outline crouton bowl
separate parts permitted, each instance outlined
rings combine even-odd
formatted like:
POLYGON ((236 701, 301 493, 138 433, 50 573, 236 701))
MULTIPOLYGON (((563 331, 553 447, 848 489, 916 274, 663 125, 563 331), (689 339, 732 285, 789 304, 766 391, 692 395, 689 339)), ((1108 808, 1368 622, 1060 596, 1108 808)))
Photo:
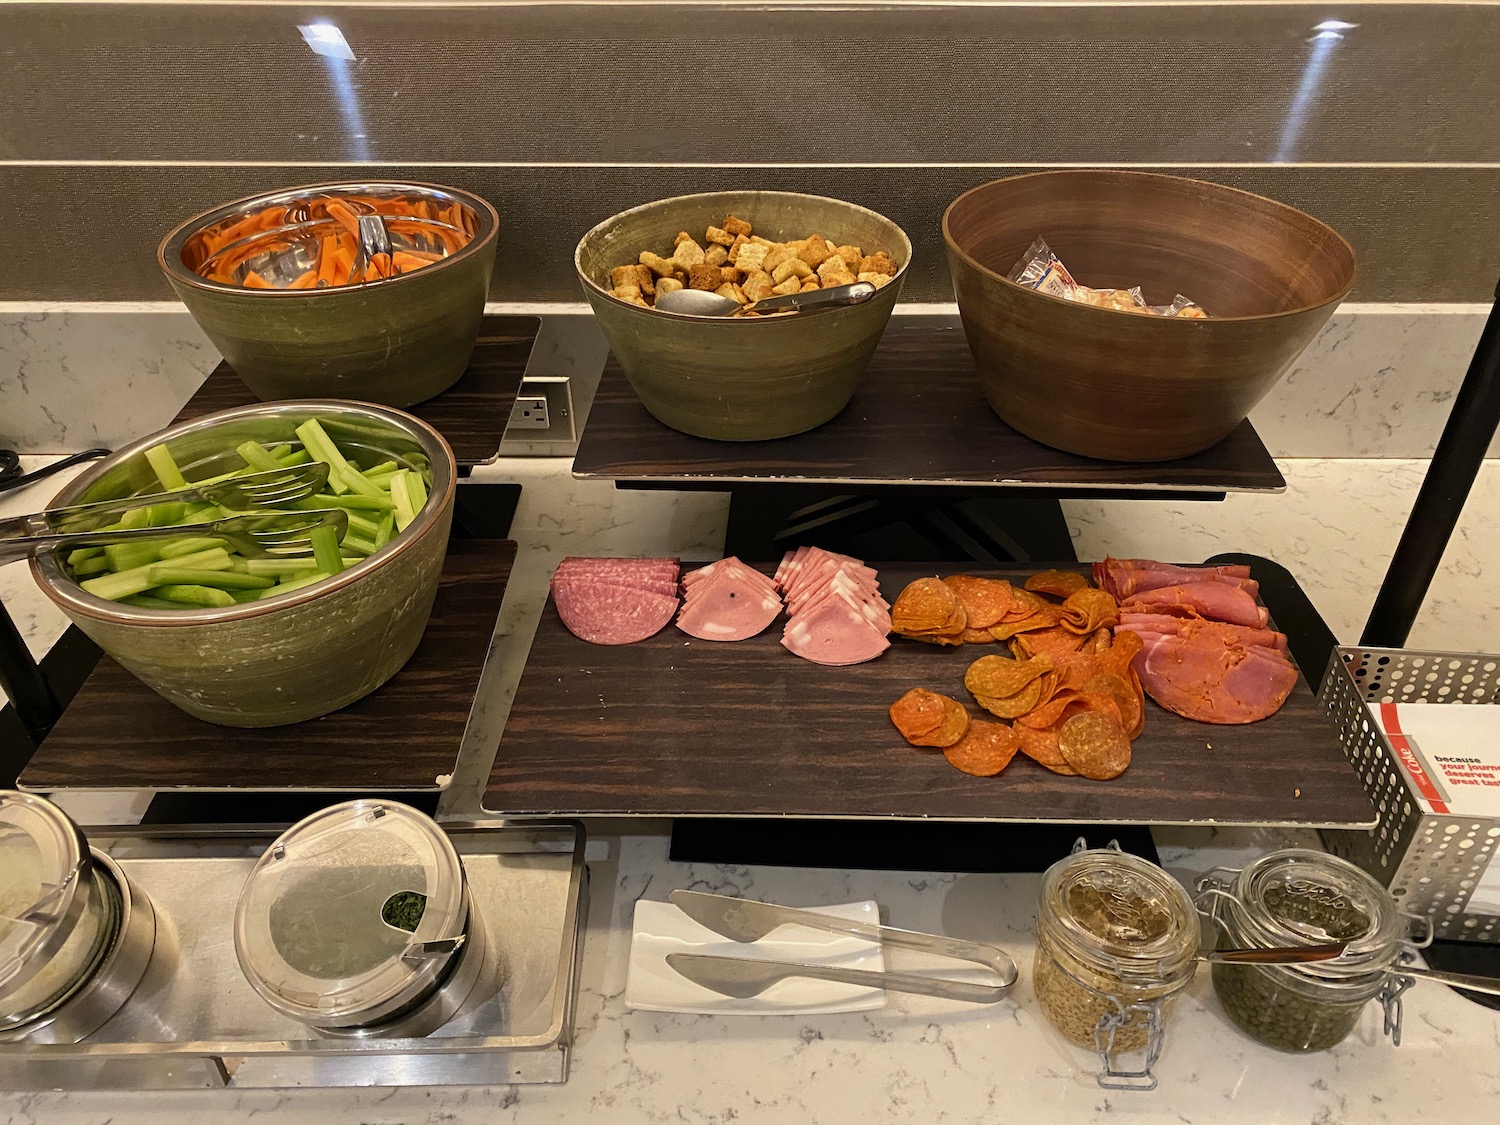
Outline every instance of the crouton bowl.
POLYGON ((848 404, 893 311, 911 258, 911 241, 896 223, 870 210, 841 200, 798 193, 739 191, 696 194, 657 201, 616 214, 587 232, 576 249, 575 263, 584 291, 620 365, 644 408, 665 425, 696 436, 729 441, 767 440, 803 432, 829 421, 848 404), (660 274, 645 263, 681 257, 686 275, 694 265, 711 264, 739 285, 750 271, 737 271, 727 257, 752 236, 773 255, 776 247, 797 244, 807 271, 790 266, 781 282, 837 284, 880 271, 876 294, 862 304, 794 315, 713 318, 655 309, 621 268, 642 268, 640 289, 660 274))

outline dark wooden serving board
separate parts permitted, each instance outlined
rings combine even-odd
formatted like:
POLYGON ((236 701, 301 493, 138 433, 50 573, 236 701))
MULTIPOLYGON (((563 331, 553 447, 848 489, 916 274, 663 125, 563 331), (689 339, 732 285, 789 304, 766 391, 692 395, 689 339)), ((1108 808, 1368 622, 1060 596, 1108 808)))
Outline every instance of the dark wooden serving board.
MULTIPOLYGON (((1305 679, 1277 715, 1248 727, 1209 726, 1180 718, 1147 701, 1147 724, 1127 773, 1107 783, 1056 775, 1020 756, 996 779, 971 778, 948 765, 940 752, 913 749, 891 726, 886 709, 907 689, 920 685, 961 700, 982 716, 961 684, 965 668, 979 656, 1006 651, 996 644, 943 649, 898 638, 876 662, 845 668, 824 667, 796 658, 779 644, 783 619, 752 641, 718 644, 699 641, 670 626, 649 641, 618 647, 591 646, 567 632, 550 600, 543 612, 494 764, 483 807, 497 813, 524 815, 783 816, 810 818, 885 818, 1053 822, 1192 823, 1368 826, 1375 812, 1305 679)), ((890 600, 908 581, 934 571, 918 563, 879 567, 882 589, 890 600)), ((967 571, 1020 580, 1038 567, 967 571)))
MULTIPOLYGON (((540 328, 540 318, 515 316, 486 316, 467 371, 452 388, 407 410, 430 424, 448 440, 459 466, 473 466, 491 462, 496 456, 514 404, 532 347, 540 328)), ((178 423, 229 408, 255 404, 259 401, 226 363, 221 361, 174 420, 178 423)))
POLYGON ((421 642, 409 662, 379 690, 350 706, 320 719, 275 728, 242 729, 213 725, 189 716, 153 692, 108 657, 103 657, 20 776, 20 788, 38 791, 73 789, 403 791, 437 791, 440 777, 454 770, 515 555, 515 543, 502 540, 454 540, 450 544, 431 619, 421 642))
POLYGON ((1002 422, 985 401, 958 318, 893 319, 851 403, 835 419, 807 433, 769 442, 722 442, 693 437, 661 424, 645 412, 613 357, 608 361, 574 460, 575 476, 689 488, 752 482, 879 486, 1025 487, 1065 490, 1120 490, 1122 494, 1284 490, 1284 478, 1248 420, 1217 446, 1193 457, 1158 464, 1102 461, 1061 452, 1029 439, 1002 422))

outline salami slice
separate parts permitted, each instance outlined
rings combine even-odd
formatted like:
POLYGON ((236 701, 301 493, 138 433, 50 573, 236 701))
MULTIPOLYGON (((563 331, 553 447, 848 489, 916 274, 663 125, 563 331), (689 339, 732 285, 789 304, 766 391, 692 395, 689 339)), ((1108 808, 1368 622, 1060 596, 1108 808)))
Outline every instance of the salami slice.
POLYGON ((578 637, 590 643, 604 645, 617 645, 633 643, 653 636, 671 621, 679 606, 679 598, 632 587, 603 581, 576 580, 558 583, 553 586, 553 599, 564 625, 578 637))

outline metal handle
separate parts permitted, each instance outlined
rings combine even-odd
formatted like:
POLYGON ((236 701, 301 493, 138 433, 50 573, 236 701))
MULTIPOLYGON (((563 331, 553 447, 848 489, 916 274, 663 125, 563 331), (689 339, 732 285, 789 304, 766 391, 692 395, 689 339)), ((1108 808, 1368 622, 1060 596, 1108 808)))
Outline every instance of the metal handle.
MULTIPOLYGON (((1013 980, 1000 984, 980 984, 907 972, 863 970, 754 959, 733 959, 737 970, 755 975, 757 984, 764 988, 777 981, 789 978, 805 978, 976 1003, 994 1003, 1005 998, 1013 985, 1013 980)), ((690 964, 701 955, 674 953, 666 956, 667 964, 675 969, 680 964, 690 964)), ((720 961, 728 959, 708 958, 720 961)))
POLYGON ((791 310, 797 312, 813 311, 820 309, 857 305, 869 300, 878 288, 871 282, 858 282, 852 284, 813 290, 809 292, 765 298, 743 308, 740 313, 753 311, 757 313, 791 310))
POLYGON ((941 935, 901 929, 858 921, 841 919, 817 912, 786 908, 778 908, 787 921, 830 932, 879 942, 884 945, 908 949, 954 959, 969 961, 983 965, 996 973, 1008 989, 1019 976, 1013 959, 999 946, 941 935))
POLYGON ((1500 996, 1500 978, 1460 973, 1414 966, 1402 965, 1391 970, 1397 975, 1429 980, 1454 987, 1483 994, 1500 996))
POLYGON ((107 545, 139 539, 170 538, 185 535, 210 534, 216 527, 216 523, 199 523, 163 527, 124 530, 43 534, 22 538, 0 540, 0 566, 17 561, 44 550, 107 545))

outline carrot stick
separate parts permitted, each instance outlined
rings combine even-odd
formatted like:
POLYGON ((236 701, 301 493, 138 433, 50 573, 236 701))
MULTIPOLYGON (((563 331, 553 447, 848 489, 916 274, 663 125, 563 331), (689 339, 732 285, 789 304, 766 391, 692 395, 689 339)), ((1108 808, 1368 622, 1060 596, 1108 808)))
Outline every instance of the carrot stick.
POLYGON ((253 270, 247 273, 242 283, 245 288, 271 289, 275 287, 253 270))
POLYGON ((290 289, 309 289, 314 287, 317 279, 317 270, 309 270, 301 274, 291 283, 286 287, 290 289))
POLYGON ((318 285, 329 285, 333 283, 337 260, 336 255, 338 247, 338 241, 336 235, 326 235, 321 238, 315 282, 318 285))
POLYGON ((233 242, 244 236, 255 232, 260 229, 261 212, 258 212, 237 222, 221 231, 218 237, 222 238, 224 245, 233 242))
POLYGON ((341 201, 333 200, 328 203, 327 208, 329 214, 336 219, 347 229, 357 237, 359 233, 358 217, 346 206, 341 201))
POLYGON ((393 256, 394 265, 403 272, 407 272, 424 267, 433 261, 432 257, 418 255, 403 251, 396 251, 393 256))
POLYGON ((350 283, 354 257, 353 251, 341 244, 335 251, 336 263, 332 279, 333 285, 344 285, 350 283))

